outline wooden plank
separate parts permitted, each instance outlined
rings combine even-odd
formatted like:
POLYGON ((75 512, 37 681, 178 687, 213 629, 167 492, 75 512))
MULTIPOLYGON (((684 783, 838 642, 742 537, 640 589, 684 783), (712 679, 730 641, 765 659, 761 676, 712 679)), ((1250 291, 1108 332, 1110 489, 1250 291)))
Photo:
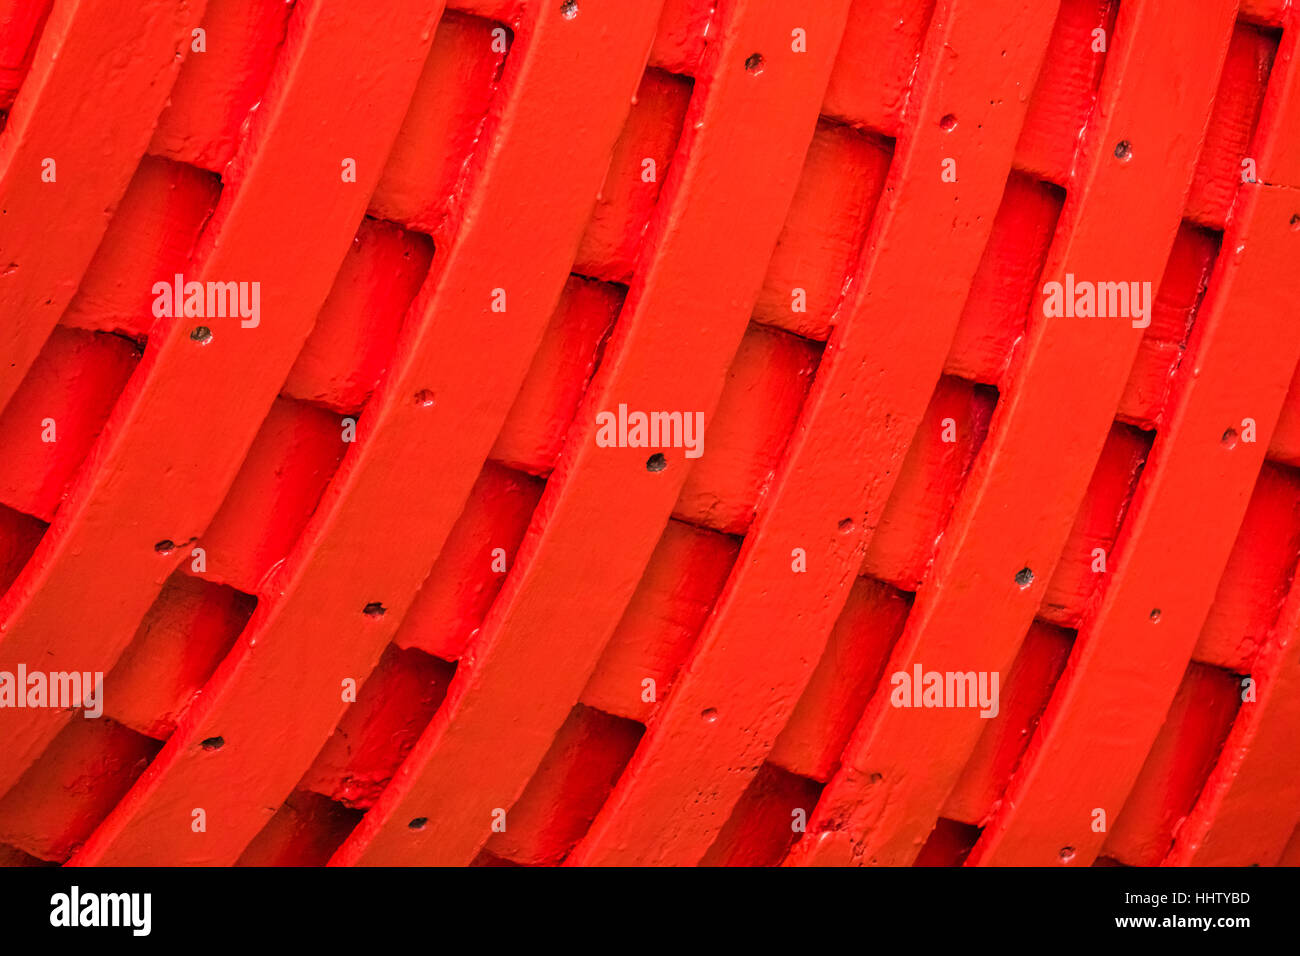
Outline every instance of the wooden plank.
POLYGON ((1190 664, 1163 721, 1162 727, 1120 812, 1107 818, 1107 835, 1100 852, 1105 857, 1130 866, 1158 866, 1170 850, 1219 755, 1240 706, 1243 690, 1240 677, 1217 668, 1195 663, 1190 664))
POLYGON ((602 410, 681 410, 709 421, 722 391, 727 366, 740 344, 811 139, 835 46, 843 27, 848 0, 818 0, 795 11, 757 0, 737 0, 719 13, 722 37, 687 118, 688 138, 678 149, 687 161, 672 168, 644 260, 600 369, 569 435, 565 456, 549 484, 522 553, 482 631, 471 665, 463 667, 445 704, 414 751, 401 775, 334 858, 337 863, 469 863, 490 835, 494 809, 508 809, 520 795, 586 684, 636 587, 690 471, 683 448, 664 448, 661 471, 648 467, 649 448, 596 446, 596 414, 602 410), (806 29, 808 53, 792 50, 792 29, 806 29), (407 826, 416 817, 429 820, 421 831, 407 826))
MULTIPOLYGON (((331 0, 319 0, 296 9, 295 46, 288 49, 246 147, 229 169, 225 191, 186 278, 191 281, 260 282, 260 318, 257 327, 243 327, 241 317, 159 319, 151 344, 36 554, 0 603, 0 660, 5 666, 39 660, 51 669, 109 671, 167 578, 211 520, 302 345, 354 235, 428 48, 433 22, 427 4, 406 0, 376 13, 331 0), (385 70, 374 70, 355 59, 359 43, 384 50, 385 70), (342 183, 342 157, 356 159, 357 183, 342 183), (305 164, 302 145, 308 141, 320 162, 305 164), (194 338, 199 327, 210 329, 210 338, 194 338)), ((7 709, 0 713, 0 733, 7 745, 0 757, 0 791, 7 790, 69 717, 59 710, 7 709)))
MULTIPOLYGON (((1052 575, 1115 414, 1142 332, 1127 318, 1044 318, 1041 298, 1030 308, 1028 337, 1000 397, 990 432, 886 672, 1007 673, 1052 575)), ((1235 14, 1234 0, 1199 0, 1193 11, 1176 0, 1149 0, 1122 5, 1098 104, 1044 271, 1044 279, 1063 283, 1069 274, 1086 281, 1157 281, 1172 247, 1235 14), (1190 60, 1199 64, 1194 77, 1176 67, 1190 60)), ((872 699, 843 757, 843 767, 825 790, 806 837, 793 847, 791 862, 905 864, 913 861, 985 727, 977 709, 961 707, 891 707, 889 686, 872 699)))
MULTIPOLYGON (((1257 700, 1244 701, 1217 763, 1167 857, 1166 864, 1216 865, 1295 864, 1300 860, 1300 777, 1295 756, 1295 742, 1300 729, 1300 589, 1294 580, 1270 638, 1261 649, 1252 668, 1257 700)), ((1285 198, 1300 204, 1300 154, 1287 132, 1294 130, 1299 109, 1300 66, 1294 58, 1300 34, 1289 28, 1284 34, 1263 109, 1256 138, 1267 145, 1260 161, 1261 180, 1278 186, 1250 190, 1250 195, 1269 196, 1285 208, 1285 198)), ((1284 267, 1278 284, 1294 293, 1295 274, 1284 267)), ((1281 303, 1277 321, 1285 323, 1295 298, 1281 303)), ((1295 231, 1278 245, 1289 249, 1294 263, 1295 231)), ((1263 285, 1260 295, 1271 291, 1263 285)))
MULTIPOLYGON (((1119 813, 1168 712, 1209 609, 1248 504, 1300 352, 1300 328, 1293 320, 1293 304, 1300 295, 1300 275, 1293 266, 1300 249, 1300 233, 1292 225, 1298 198, 1291 189, 1243 183, 1220 258, 1175 387, 1168 427, 1158 434, 1116 549, 1118 557, 1099 607, 1081 629, 1077 646, 997 817, 985 829, 970 858, 970 863, 1004 865, 1090 864, 1106 836, 1091 825, 1097 808, 1114 818, 1119 813)), ((1294 128, 1300 113, 1278 117, 1279 129, 1294 128)))
POLYGON ((899 146, 884 208, 877 215, 855 285, 860 292, 831 339, 781 470, 767 495, 722 598, 685 669, 613 795, 570 860, 582 864, 694 864, 703 857, 774 744, 812 674, 848 593, 940 372, 1004 188, 1024 109, 1016 89, 1033 83, 1049 36, 1055 5, 1006 0, 996 3, 947 3, 936 10, 923 61, 916 119, 899 146), (957 183, 940 181, 943 158, 956 159, 957 183), (793 574, 792 550, 806 549, 809 570, 793 574), (936 260, 945 263, 941 274, 925 267, 936 260), (845 462, 873 462, 870 468, 844 467, 845 462))
POLYGON ((1280 864, 1289 839, 1300 822, 1300 763, 1296 759, 1296 741, 1300 731, 1300 587, 1293 585, 1274 632, 1256 660, 1252 673, 1254 700, 1244 700, 1217 760, 1194 806, 1182 824, 1163 864, 1186 866, 1243 866, 1280 864))
POLYGON ((356 442, 285 565, 272 593, 143 780, 85 845, 78 862, 106 864, 164 862, 233 863, 299 781, 347 709, 340 688, 349 678, 360 685, 380 660, 456 519, 514 399, 559 298, 609 156, 645 63, 657 12, 650 3, 631 12, 605 6, 566 19, 557 6, 542 6, 519 34, 504 77, 506 104, 485 138, 487 146, 454 235, 409 312, 404 346, 361 419, 356 442), (190 810, 199 805, 219 824, 193 840, 158 841, 158 832, 189 834, 190 810), (535 189, 536 170, 562 168, 567 175, 549 183, 543 200, 535 189), (492 311, 494 287, 506 290, 506 311, 492 311), (221 749, 203 746, 220 736, 221 749))
POLYGON ((142 156, 189 44, 190 33, 203 16, 205 0, 142 0, 127 11, 116 0, 61 0, 53 9, 38 42, 33 64, 0 136, 0 317, 0 410, 8 403, 74 293, 142 156), (47 160, 53 160, 54 182, 44 181, 47 160), (86 144, 95 143, 91 162, 86 144))

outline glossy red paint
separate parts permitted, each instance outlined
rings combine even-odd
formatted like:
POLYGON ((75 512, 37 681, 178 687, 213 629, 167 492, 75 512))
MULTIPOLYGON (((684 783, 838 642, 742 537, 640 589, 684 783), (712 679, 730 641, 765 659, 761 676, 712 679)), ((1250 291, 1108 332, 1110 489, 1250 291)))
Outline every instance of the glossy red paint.
POLYGON ((0 708, 0 865, 1249 865, 1300 864, 1300 583, 1300 278, 1299 10, 1282 0, 447 0, 139 0, 0 0, 0 666, 105 672, 102 719, 55 708, 0 708), (1151 324, 1044 315, 1045 281, 1151 281, 1151 324), (894 706, 895 676, 915 668, 999 674, 998 712, 894 706), (155 315, 155 281, 259 281, 261 320, 155 315), (597 414, 619 408, 704 415, 702 456, 677 446, 605 447, 597 414))

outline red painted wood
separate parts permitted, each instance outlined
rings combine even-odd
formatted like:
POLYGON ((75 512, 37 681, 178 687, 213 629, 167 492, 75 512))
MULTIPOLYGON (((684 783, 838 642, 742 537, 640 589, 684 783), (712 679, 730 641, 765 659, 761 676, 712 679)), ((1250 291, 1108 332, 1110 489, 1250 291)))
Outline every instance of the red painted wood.
POLYGON ((986 84, 976 93, 962 69, 985 76, 1015 104, 1014 85, 1032 82, 1045 46, 1052 11, 1012 2, 990 6, 944 5, 936 14, 922 68, 924 91, 891 175, 892 201, 877 214, 857 281, 873 291, 849 303, 850 311, 833 335, 783 468, 762 503, 731 580, 684 673, 634 757, 628 773, 572 859, 579 863, 695 863, 702 857, 774 743, 812 673, 876 524, 898 469, 949 347, 965 293, 993 218, 1022 114, 989 107, 986 84), (960 170, 953 194, 935 188, 936 165, 951 152, 960 170), (869 460, 885 466, 867 471, 824 467, 830 462, 869 460), (948 265, 941 277, 926 273, 919 261, 938 255, 948 265), (810 556, 807 573, 793 573, 792 550, 802 546, 810 556), (926 309, 913 323, 896 321, 903 309, 926 309), (954 220, 952 199, 961 200, 964 218, 954 220), (949 113, 959 118, 951 131, 940 121, 949 113), (946 47, 964 51, 949 65, 946 47), (874 277, 885 275, 894 281, 874 288, 874 277))
POLYGON ((475 636, 518 555, 518 548, 545 485, 531 477, 489 462, 479 475, 460 514, 393 640, 401 647, 416 647, 445 660, 459 660, 475 636))
POLYGON ((507 54, 499 50, 501 38, 492 35, 501 25, 484 19, 449 14, 441 20, 401 128, 370 202, 370 214, 434 235, 440 241, 449 227, 443 223, 451 197, 483 131, 483 124, 498 94, 498 82, 507 54))
POLYGON ((542 866, 559 864, 583 834, 623 770, 644 729, 634 721, 618 718, 581 705, 572 710, 521 797, 511 808, 507 830, 493 834, 485 851, 520 865, 542 866))
POLYGON ((1222 229, 1227 220, 1232 202, 1243 179, 1242 160, 1251 155, 1251 137, 1258 120, 1277 44, 1277 35, 1243 23, 1238 25, 1232 38, 1206 136, 1206 146, 1200 158, 1188 202, 1187 218, 1197 223, 1222 229))
POLYGON ((834 773, 840 754, 870 695, 875 691, 892 646, 903 628, 910 606, 910 596, 870 577, 857 578, 844 607, 831 632, 821 658, 795 708, 773 746, 769 762, 805 778, 824 782, 834 773))
POLYGON ((892 144, 882 138, 846 127, 822 122, 814 135, 805 165, 754 310, 754 320, 823 342, 829 337, 843 293, 845 279, 852 271, 886 180, 892 156, 892 144), (795 290, 802 290, 801 311, 796 311, 795 290))
POLYGON ((882 513, 860 569, 862 573, 890 583, 907 592, 915 592, 924 578, 951 511, 978 451, 985 438, 997 393, 945 375, 940 378, 897 474, 896 482, 882 513))
POLYGON ((1288 392, 1277 427, 1271 439, 1268 456, 1271 460, 1295 467, 1300 465, 1300 367, 1298 367, 1288 392))
POLYGON ((1285 317, 1288 300, 1299 291, 1291 264, 1300 240, 1291 223, 1296 201, 1285 190, 1243 185, 1220 259, 1177 382, 1168 427, 1158 434, 1116 549, 1119 556, 1097 612, 1082 627, 1076 650, 1009 792, 1002 814, 985 830, 970 860, 976 863, 1088 864, 1101 847, 1101 835, 1089 825, 1094 808, 1113 814, 1122 806, 1154 741, 1200 631, 1237 532, 1300 351, 1300 332, 1285 317), (1238 435, 1246 416, 1257 423, 1258 441, 1242 441, 1238 435), (1208 494, 1217 502, 1209 514, 1198 506, 1208 494), (1074 792, 1066 797, 1061 788, 1067 782, 1074 792))
POLYGON ((319 866, 325 863, 333 849, 355 825, 360 812, 350 810, 324 797, 309 791, 296 791, 288 797, 272 819, 237 861, 236 866, 319 866))
POLYGON ((40 35, 31 70, 0 134, 0 208, 5 218, 0 237, 0 315, 24 319, 0 325, 0 410, 8 403, 73 294, 136 167, 179 68, 189 34, 202 15, 205 0, 143 0, 125 13, 114 0, 57 4, 40 35), (55 182, 43 182, 44 160, 53 159, 55 182), (99 144, 92 162, 82 145, 87 142, 99 144), (102 55, 105 49, 115 50, 115 58, 102 55))
POLYGON ((804 158, 829 68, 828 59, 791 52, 791 27, 806 28, 811 50, 837 44, 847 4, 841 0, 821 0, 797 16, 744 0, 727 8, 710 72, 701 81, 687 123, 693 134, 687 161, 666 185, 663 216, 654 225, 652 265, 630 293, 600 372, 569 434, 567 454, 538 508, 547 523, 525 542, 520 572, 510 578, 474 650, 475 662, 460 678, 407 765, 409 774, 390 790, 335 857, 341 863, 468 862, 484 842, 493 810, 512 805, 583 688, 630 597, 687 475, 689 461, 679 449, 666 449, 667 470, 649 472, 645 448, 597 448, 594 438, 596 412, 613 408, 698 410, 710 421, 722 389, 725 366, 737 349, 804 158), (546 689, 532 699, 521 699, 517 688, 529 680, 546 689), (759 203, 745 184, 759 179, 769 185, 759 203), (406 822, 426 816, 431 825, 412 835, 406 822), (526 715, 528 733, 502 733, 526 715), (488 740, 497 752, 492 762, 480 759, 488 740), (677 376, 666 382, 661 370, 671 362, 677 376), (601 537, 611 525, 619 528, 617 543, 609 537, 601 537))
MULTIPOLYGON (((1009 669, 1062 548, 1110 424, 1141 333, 1126 320, 1043 319, 1038 298, 1030 312, 1028 338, 998 405, 991 429, 886 673, 925 670, 1002 673, 1009 669), (1023 587, 1016 576, 1027 567, 1034 577, 1023 587)), ((1043 275, 1060 282, 1066 275, 1158 277, 1168 255, 1194 167, 1200 116, 1208 116, 1218 69, 1171 89, 1168 65, 1194 53, 1201 64, 1221 61, 1235 5, 1225 0, 1204 3, 1182 33, 1173 27, 1171 4, 1157 0, 1122 7, 1101 94, 1043 275), (1144 129, 1147 174, 1135 144, 1127 162, 1115 157, 1116 144, 1144 129), (1145 211, 1141 223, 1132 222, 1123 211, 1139 201, 1145 211)), ((810 835, 794 847, 793 862, 909 863, 914 859, 984 727, 976 712, 965 708, 892 708, 886 693, 872 699, 844 755, 843 767, 824 792, 810 835)))
POLYGON ((194 37, 186 35, 183 50, 188 57, 169 95, 167 106, 160 115, 149 148, 150 153, 221 175, 240 145, 251 112, 257 110, 286 37, 286 30, 292 6, 280 0, 209 0, 200 25, 205 32, 202 52, 194 51, 194 37))
POLYGON ((1252 669, 1256 699, 1242 701, 1228 736, 1191 812, 1181 826, 1164 862, 1168 865, 1214 866, 1296 864, 1294 832, 1300 826, 1300 767, 1295 759, 1295 738, 1300 729, 1300 639, 1300 589, 1293 585, 1278 623, 1252 669))
POLYGON ((948 374, 991 385, 999 385, 1009 365, 1017 342, 1024 336, 1029 307, 1039 289, 1039 278, 1063 203, 1063 193, 1050 184, 1016 173, 1009 178, 989 238, 973 280, 944 368, 948 374))
POLYGON ((743 535, 750 525, 759 500, 780 463, 821 357, 821 347, 801 338, 754 324, 749 326, 734 355, 720 399, 708 428, 707 453, 693 464, 673 510, 676 518, 729 534, 743 535))
POLYGON ((568 427, 595 372, 622 305, 625 290, 615 284, 585 280, 575 275, 569 278, 564 291, 491 452, 493 460, 538 476, 550 475, 561 453, 568 427))
POLYGON ((1287 13, 1291 6, 1290 0, 1242 0, 1240 13, 1243 17, 1263 23, 1277 25, 1282 24, 1287 13))
POLYGON ((306 524, 344 454, 340 416, 306 403, 278 398, 271 407, 221 507, 194 547, 203 549, 205 568, 194 572, 194 560, 182 564, 182 570, 251 594, 262 594, 269 575, 279 566, 306 524))
POLYGON ((942 810, 940 824, 946 819, 974 826, 983 825, 1000 804, 1007 784, 1049 699, 1051 691, 1065 666, 1075 634, 1036 621, 1030 628, 1002 688, 999 715, 988 720, 955 788, 949 795, 942 810))
POLYGON ((49 522, 62 506, 71 482, 104 426, 118 396, 139 361, 141 354, 132 342, 120 337, 76 330, 56 329, 46 342, 18 390, 0 418, 0 428, 7 438, 0 450, 0 502, 49 522))
POLYGON ((1129 866, 1155 866, 1161 863, 1185 820, 1219 754, 1241 703, 1242 686, 1234 674, 1193 663, 1187 670, 1140 773, 1116 820, 1111 818, 1102 853, 1129 866))
POLYGON ((449 0, 449 12, 404 0, 369 7, 326 0, 149 0, 124 13, 97 0, 0 0, 0 252, 0 410, 0 681, 19 664, 105 671, 105 717, 86 721, 74 710, 0 707, 0 864, 804 864, 1291 865, 1300 860, 1297 560, 1300 554, 1300 342, 1292 328, 1300 141, 1294 134, 1296 14, 1287 0, 823 0, 810 6, 743 0, 449 0), (1157 279, 1152 323, 1043 317, 1043 281, 1157 279), (262 322, 153 316, 155 281, 173 277, 261 281, 262 322), (894 676, 915 666, 999 674, 998 713, 892 707, 894 676), (704 414, 703 453, 598 445, 596 413, 619 406, 704 414), (46 143, 59 150, 58 181, 39 182, 46 143))
POLYGON ((255 597, 178 571, 172 576, 142 622, 131 643, 104 681, 114 691, 106 697, 105 710, 110 717, 138 732, 164 741, 174 730, 181 715, 199 693, 248 620, 256 604, 255 597))
POLYGON ((1219 252, 1219 235, 1197 227, 1185 219, 1178 232, 1160 283, 1156 288, 1150 327, 1144 330, 1138 352, 1116 414, 1118 420, 1146 430, 1156 429, 1165 417, 1173 376, 1184 356, 1190 334, 1219 252))
POLYGON ((1103 68, 1114 43, 1117 0, 1062 0, 1041 75, 1033 93, 1016 152, 1016 168, 1062 187, 1070 180, 1087 121, 1094 108, 1103 68))
POLYGON ((582 703, 614 715, 646 723, 662 703, 710 612, 733 566, 739 546, 736 538, 675 520, 670 520, 626 609, 581 696, 582 703), (653 680, 653 694, 648 694, 644 681, 653 680))
MULTIPOLYGON (((562 289, 564 269, 572 256, 648 49, 655 10, 620 16, 618 56, 597 60, 584 52, 610 29, 613 10, 568 19, 548 8, 527 25, 507 69, 505 106, 488 137, 471 202, 458 218, 461 225, 412 307, 396 367, 363 414, 358 440, 260 610, 150 771, 81 851, 78 863, 155 861, 163 851, 154 837, 160 828, 188 828, 190 808, 198 804, 227 823, 184 846, 190 862, 233 862, 306 770, 347 707, 339 689, 346 678, 362 683, 379 659, 447 535, 499 428, 562 289), (564 187, 537 203, 530 173, 564 161, 569 171, 564 187), (377 542, 404 543, 379 564, 369 557, 377 542), (491 312, 494 286, 507 289, 507 312, 491 312), (583 131, 560 142, 552 135, 556 123, 583 131), (227 743, 218 751, 204 750, 200 743, 218 735, 227 743), (327 656, 309 652, 320 645, 337 649, 327 656), (462 325, 467 314, 478 317, 472 328, 462 325)), ((383 814, 379 803, 365 819, 383 814)))
POLYGON ((47 524, 34 517, 0 505, 0 587, 7 588, 22 570, 44 534, 47 524))
MULTIPOLYGON (((657 70, 647 70, 634 98, 628 120, 618 140, 597 199, 597 204, 572 266, 575 274, 625 283, 633 276, 648 224, 673 161, 692 94, 692 84, 687 79, 657 70)), ((664 17, 669 15, 666 2, 664 17)))
POLYGON ((433 253, 432 243, 423 235, 402 230, 392 224, 367 218, 361 224, 311 331, 282 388, 282 395, 326 406, 343 416, 360 412, 387 369, 407 310, 428 273, 433 253))
POLYGON ((218 201, 222 185, 216 176, 193 167, 146 155, 129 184, 70 304, 60 319, 60 325, 96 331, 122 332, 143 343, 153 327, 153 283, 160 277, 185 272, 189 256, 218 201))
POLYGON ((367 809, 385 787, 444 698, 456 666, 415 650, 401 650, 390 644, 351 705, 299 785, 350 808, 367 809))
POLYGON ((820 787, 816 782, 787 772, 771 764, 765 764, 758 772, 750 786, 738 802, 735 810, 700 863, 701 866, 772 866, 780 860, 800 832, 796 829, 816 802, 820 787))
POLYGON ((5 0, 0 5, 0 109, 8 109, 27 74, 35 54, 35 42, 39 35, 52 4, 52 0, 5 0))
POLYGON ((1150 448, 1151 434, 1118 423, 1113 425, 1103 447, 1068 539, 1038 611, 1040 620, 1071 628, 1077 627, 1099 592, 1114 556, 1114 546, 1150 448))
MULTIPOLYGON (((308 332, 364 209, 365 195, 378 177, 378 165, 400 121, 432 29, 428 10, 412 0, 376 16, 322 0, 296 8, 289 49, 243 151, 228 173, 222 199, 188 270, 201 281, 260 281, 263 322, 245 329, 237 319, 211 319, 211 339, 196 341, 194 319, 164 320, 153 330, 149 350, 91 453, 94 464, 84 470, 32 563, 0 602, 0 663, 42 660, 52 669, 109 670, 167 577, 212 517, 308 332), (360 84, 337 64, 359 37, 402 37, 398 47, 382 39, 389 53, 385 67, 360 84), (312 137, 323 161, 305 176, 296 151, 306 136, 312 137), (357 188, 344 188, 339 170, 344 155, 357 159, 357 188)), ((10 745, 0 757, 0 791, 6 790, 67 719, 63 712, 7 709, 0 713, 0 730, 10 745)))
POLYGON ((897 136, 903 127, 903 113, 919 62, 923 40, 936 3, 932 0, 855 0, 830 80, 823 111, 826 115, 854 126, 870 128, 889 136, 897 136))
POLYGON ((1300 548, 1300 473, 1266 463, 1260 473, 1208 615, 1193 653, 1194 659, 1238 673, 1249 674, 1256 657, 1278 617, 1295 574, 1300 548))
POLYGON ((1 840, 41 859, 62 862, 66 860, 141 774, 157 752, 160 744, 109 719, 83 719, 79 717, 64 729, 51 746, 46 758, 0 800, 0 816, 4 821, 1 840))
POLYGON ((660 19, 649 59, 651 65, 676 73, 694 76, 699 65, 714 18, 716 3, 712 0, 664 0, 660 19))

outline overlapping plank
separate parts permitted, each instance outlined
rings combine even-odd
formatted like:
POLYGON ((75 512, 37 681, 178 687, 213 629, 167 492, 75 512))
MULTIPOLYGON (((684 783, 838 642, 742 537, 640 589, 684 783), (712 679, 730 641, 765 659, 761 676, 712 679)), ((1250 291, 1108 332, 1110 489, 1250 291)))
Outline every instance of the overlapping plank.
POLYGON ((354 445, 286 563, 274 589, 146 775, 91 838, 75 863, 233 862, 271 816, 318 754, 346 707, 342 687, 349 679, 360 685, 379 660, 460 512, 525 375, 562 290, 613 146, 642 72, 657 16, 657 3, 631 10, 595 5, 568 19, 558 5, 540 5, 521 28, 503 80, 504 107, 485 131, 486 153, 472 175, 456 231, 411 308, 394 365, 367 407, 354 445), (208 831, 189 839, 191 810, 205 808, 208 831), (493 311, 494 289, 504 289, 505 311, 493 311), (538 171, 548 171, 544 188, 538 189, 538 171), (159 832, 175 835, 169 844, 156 839, 159 832))
MULTIPOLYGON (((1294 320, 1294 303, 1300 296, 1300 235, 1291 222, 1300 210, 1300 193, 1281 185, 1241 184, 1220 257, 1175 387, 1168 427, 1159 431, 1116 550, 1117 557, 1099 608, 1081 630, 1077 646, 1002 806, 968 859, 972 864, 1089 864, 1101 848, 1106 833, 1094 825, 1097 810, 1117 816, 1160 729, 1201 630, 1243 518, 1300 353, 1300 328, 1294 320)), ((1300 123, 1300 98, 1276 95, 1255 148, 1270 183, 1297 182, 1300 165, 1276 162, 1276 144, 1300 123)), ((1289 89, 1293 76, 1279 77, 1279 92, 1289 89)))
MULTIPOLYGON (((160 319, 140 364, 48 533, 23 573, 0 601, 0 665, 11 670, 20 662, 53 670, 110 671, 166 579, 213 516, 303 343, 356 230, 423 63, 437 14, 418 0, 403 0, 375 12, 332 0, 317 0, 297 6, 283 59, 242 154, 232 164, 225 189, 186 280, 260 283, 260 315, 254 328, 236 317, 160 319), (357 182, 342 182, 342 159, 356 160, 357 182), (381 65, 357 57, 358 48, 384 51, 381 65), (303 144, 310 142, 316 162, 303 162, 303 144)), ((6 709, 0 712, 0 793, 8 788, 67 720, 69 712, 53 709, 6 709)))
POLYGON ((31 68, 0 136, 0 323, 0 411, 7 404, 72 297, 147 146, 189 43, 191 30, 200 23, 206 0, 142 0, 125 8, 114 0, 60 0, 52 11, 39 40, 31 68))
POLYGON ((1271 638, 1257 658, 1252 677, 1253 693, 1241 692, 1246 695, 1216 763, 1191 812, 1182 823, 1164 864, 1185 866, 1245 866, 1278 864, 1300 819, 1300 761, 1296 761, 1296 741, 1300 731, 1300 587, 1293 586, 1271 638))
POLYGON ((841 609, 940 373, 1002 195, 1026 107, 1017 90, 1031 87, 1046 49, 1056 5, 1017 0, 975 3, 958 0, 938 6, 927 41, 911 117, 855 283, 857 293, 843 309, 778 479, 765 500, 726 589, 672 695, 644 739, 619 787, 571 858, 577 864, 691 864, 701 860, 764 760, 802 693, 841 609), (806 550, 808 571, 792 573, 793 548, 806 550), (956 161, 957 182, 941 181, 946 158, 956 161))
POLYGON ((1061 860, 1087 866, 1099 850, 1106 834, 1092 825, 1097 808, 1117 817, 1174 697, 1231 550, 1300 351, 1300 331, 1290 309, 1300 291, 1300 272, 1294 269, 1300 238, 1289 222, 1299 206, 1295 192, 1268 187, 1245 187, 1246 195, 1238 197, 1237 218, 1225 241, 1235 251, 1222 258, 1201 313, 1199 343, 1193 341, 1169 427, 1158 434, 1117 550, 1116 566, 1097 613, 1081 630, 1076 649, 998 814, 970 856, 971 863, 1046 865, 1061 860), (1241 441, 1242 419, 1253 420, 1259 440, 1241 441))
MULTIPOLYGON (((1029 314, 1029 334, 996 410, 991 429, 886 673, 923 671, 1007 673, 1058 559, 1111 423, 1142 334, 1127 317, 1045 319, 1037 297, 1029 314)), ((1134 0, 1121 7, 1097 105, 1042 278, 1063 283, 1070 274, 1087 281, 1158 281, 1176 233, 1236 11, 1233 0, 1134 0), (1199 65, 1192 74, 1181 67, 1189 61, 1199 65)), ((806 837, 793 848, 791 863, 911 863, 985 726, 976 707, 892 707, 891 687, 881 684, 846 750, 842 768, 825 790, 806 837)))
POLYGON ((728 366, 745 330, 805 156, 845 18, 848 0, 821 0, 796 6, 737 0, 718 10, 719 42, 709 50, 686 125, 689 131, 674 162, 642 261, 600 370, 569 433, 564 456, 550 482, 512 573, 441 708, 395 780, 333 860, 337 863, 468 863, 491 834, 495 811, 507 811, 524 789, 585 685, 637 584, 681 490, 690 462, 681 448, 662 448, 661 468, 652 467, 645 447, 596 447, 596 414, 625 404, 631 410, 713 414, 728 366), (805 30, 808 53, 799 52, 795 30, 805 30))

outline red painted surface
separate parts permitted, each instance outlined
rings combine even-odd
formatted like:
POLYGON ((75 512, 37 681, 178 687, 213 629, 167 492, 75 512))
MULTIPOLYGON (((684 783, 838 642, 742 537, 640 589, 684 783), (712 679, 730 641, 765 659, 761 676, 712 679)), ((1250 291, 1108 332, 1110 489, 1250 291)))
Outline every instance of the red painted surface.
POLYGON ((1294 323, 1300 238, 1299 14, 1283 0, 645 0, 456 0, 443 4, 256 0, 0 0, 0 670, 103 671, 103 716, 87 719, 74 708, 0 706, 0 864, 1300 865, 1300 585, 1300 335, 1294 323), (1043 285, 1064 278, 1152 283, 1152 321, 1045 316, 1043 285), (260 319, 155 315, 155 281, 260 282, 260 319), (897 707, 896 683, 914 670, 998 675, 997 707, 897 707), (607 447, 597 415, 618 410, 703 414, 703 443, 607 447))

